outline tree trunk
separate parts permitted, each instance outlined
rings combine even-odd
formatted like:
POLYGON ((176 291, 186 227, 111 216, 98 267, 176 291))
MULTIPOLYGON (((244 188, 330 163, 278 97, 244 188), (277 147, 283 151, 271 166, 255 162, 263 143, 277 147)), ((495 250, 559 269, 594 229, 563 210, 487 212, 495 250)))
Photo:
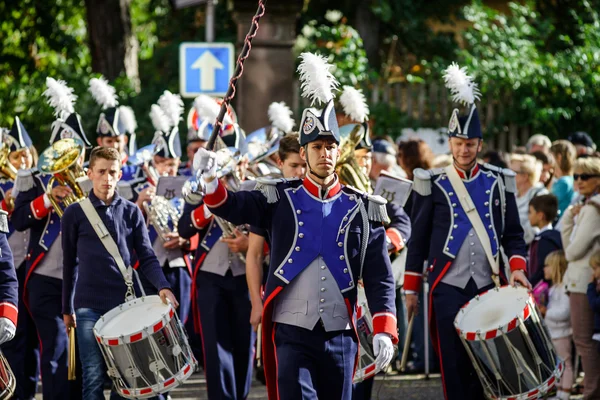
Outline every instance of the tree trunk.
POLYGON ((138 65, 138 57, 139 45, 136 37, 132 30, 130 10, 131 0, 85 0, 87 16, 89 44, 92 61, 92 70, 101 74, 111 82, 124 72, 131 82, 136 91, 139 92, 140 88, 138 65))
POLYGON ((372 67, 376 67, 380 65, 381 56, 380 51, 379 35, 380 21, 373 13, 370 8, 370 1, 360 0, 356 6, 356 16, 355 27, 363 40, 363 44, 369 63, 372 67))

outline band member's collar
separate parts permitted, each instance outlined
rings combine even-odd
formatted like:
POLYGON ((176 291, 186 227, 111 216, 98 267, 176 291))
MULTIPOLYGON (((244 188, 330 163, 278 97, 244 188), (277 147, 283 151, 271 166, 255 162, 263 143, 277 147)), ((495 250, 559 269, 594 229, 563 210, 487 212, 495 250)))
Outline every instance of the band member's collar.
POLYGON ((459 175, 461 179, 470 179, 474 177, 477 173, 479 171, 479 167, 478 163, 474 163, 476 164, 468 171, 464 170, 460 168, 454 164, 454 166, 459 175))
POLYGON ((333 183, 329 187, 325 189, 320 185, 315 182, 307 175, 304 180, 303 184, 309 192, 314 196, 318 198, 322 198, 326 199, 334 196, 339 193, 341 189, 341 185, 336 174, 333 183), (324 190, 326 190, 326 194, 323 196, 321 195, 324 190))
POLYGON ((129 158, 127 154, 123 154, 122 162, 122 166, 125 166, 127 164, 128 160, 128 158, 129 158))

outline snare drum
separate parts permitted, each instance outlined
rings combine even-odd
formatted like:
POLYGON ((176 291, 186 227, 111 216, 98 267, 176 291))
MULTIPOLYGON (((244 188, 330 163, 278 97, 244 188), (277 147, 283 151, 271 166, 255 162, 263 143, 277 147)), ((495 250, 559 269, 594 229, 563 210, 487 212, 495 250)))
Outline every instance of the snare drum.
POLYGON ((358 364, 353 379, 353 383, 358 383, 373 376, 382 370, 376 366, 375 361, 376 357, 373 350, 373 319, 369 309, 363 285, 360 281, 357 287, 357 302, 356 327, 359 345, 358 352, 358 364))
POLYGON ((563 366, 556 353, 547 329, 530 293, 523 287, 504 286, 492 289, 479 295, 463 306, 456 316, 454 324, 478 375, 484 389, 485 394, 489 399, 520 400, 539 398, 548 393, 562 374, 563 366))
POLYGON ((173 307, 169 304, 164 304, 158 296, 148 296, 131 300, 111 310, 102 316, 94 326, 94 332, 108 368, 108 374, 114 382, 118 394, 127 398, 147 398, 172 390, 188 378, 194 371, 197 364, 189 346, 186 334, 173 307))
POLYGON ((0 350, 0 400, 7 400, 12 398, 16 387, 16 380, 14 375, 9 365, 7 360, 0 350))

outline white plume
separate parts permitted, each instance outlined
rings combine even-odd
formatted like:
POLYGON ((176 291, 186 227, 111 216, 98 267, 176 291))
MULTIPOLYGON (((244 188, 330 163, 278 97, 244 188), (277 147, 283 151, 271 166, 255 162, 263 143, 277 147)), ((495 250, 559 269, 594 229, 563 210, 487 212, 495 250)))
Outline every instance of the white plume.
POLYGON ((473 80, 472 76, 468 75, 466 67, 460 68, 457 63, 453 62, 445 71, 443 78, 446 86, 451 92, 453 101, 465 105, 469 105, 480 99, 481 94, 476 84, 473 80))
POLYGON ((285 133, 291 132, 295 124, 295 122, 292 117, 293 113, 289 107, 283 102, 274 102, 269 105, 268 111, 268 116, 270 121, 273 126, 277 128, 281 131, 285 133))
MULTIPOLYGON (((220 110, 220 106, 215 99, 207 95, 202 94, 195 98, 194 102, 194 106, 197 112, 200 119, 208 121, 210 124, 214 124, 218 117, 220 110)), ((232 124, 233 122, 229 114, 226 112, 224 119, 224 124, 232 124)))
POLYGON ((343 91, 340 97, 340 102, 346 115, 356 122, 362 123, 368 120, 369 110, 365 97, 361 90, 355 88, 350 86, 344 86, 343 91))
POLYGON ((324 104, 334 98, 333 92, 340 85, 331 72, 333 65, 329 64, 326 57, 304 51, 300 56, 301 61, 298 67, 301 82, 302 96, 311 100, 311 106, 315 104, 324 104))
POLYGON ((95 101, 105 109, 118 106, 118 104, 116 92, 115 88, 109 84, 105 78, 101 76, 100 78, 94 78, 90 79, 88 89, 95 101))
POLYGON ((167 90, 165 90, 158 100, 158 104, 161 108, 165 114, 171 121, 171 126, 176 126, 178 125, 184 110, 184 106, 183 101, 179 95, 176 95, 167 90))
POLYGON ((134 112, 132 108, 128 106, 119 106, 119 117, 122 124, 126 132, 132 134, 137 130, 137 123, 136 118, 134 112))
POLYGON ((42 94, 47 97, 48 104, 55 109, 55 116, 61 119, 66 119, 70 114, 74 113, 74 104, 77 98, 77 96, 73 93, 73 89, 67 86, 65 81, 61 80, 56 80, 50 77, 46 77, 46 84, 47 88, 42 94))
POLYGON ((168 134, 172 126, 170 118, 166 115, 160 106, 154 103, 151 107, 150 118, 151 116, 152 123, 156 131, 160 131, 168 134))

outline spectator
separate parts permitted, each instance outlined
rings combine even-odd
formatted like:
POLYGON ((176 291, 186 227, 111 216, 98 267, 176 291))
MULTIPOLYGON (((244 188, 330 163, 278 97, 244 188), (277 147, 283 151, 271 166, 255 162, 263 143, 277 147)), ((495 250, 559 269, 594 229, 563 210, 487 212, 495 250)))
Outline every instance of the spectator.
POLYGON ((549 138, 545 135, 541 134, 536 134, 531 136, 528 141, 526 145, 527 150, 529 154, 539 151, 543 153, 548 154, 550 150, 552 143, 549 138))
POLYGON ((550 191, 553 182, 554 174, 554 158, 550 152, 546 153, 540 151, 536 151, 531 154, 533 156, 542 163, 542 172, 540 176, 540 182, 550 191))
POLYGON ((560 231, 553 229, 552 222, 556 218, 558 210, 558 202, 555 196, 551 194, 546 194, 531 198, 529 205, 529 221, 531 226, 539 230, 531 244, 529 251, 529 269, 528 274, 531 283, 534 287, 541 281, 544 274, 543 267, 547 255, 557 250, 562 250, 562 243, 560 231))
POLYGON ((558 199, 559 205, 559 216, 562 216, 565 210, 570 204, 575 192, 573 186, 573 167, 576 157, 576 151, 574 146, 569 141, 563 140, 557 140, 552 145, 550 150, 555 160, 555 177, 556 179, 552 186, 551 191, 558 199))
POLYGON ((570 311, 569 298, 567 295, 565 286, 562 283, 565 272, 567 268, 567 263, 564 252, 560 249, 549 254, 545 259, 545 264, 543 270, 545 279, 551 282, 551 286, 549 292, 549 298, 547 307, 540 306, 547 327, 554 346, 558 355, 564 361, 564 370, 557 391, 557 395, 551 399, 569 400, 571 389, 573 382, 573 373, 571 356, 572 352, 572 346, 571 342, 572 332, 570 317, 570 311))
POLYGON ((373 141, 373 158, 371 170, 369 175, 374 188, 374 183, 377 179, 382 171, 387 171, 401 177, 406 177, 406 173, 397 165, 396 158, 397 152, 395 148, 395 145, 384 139, 379 138, 374 140, 373 141))
POLYGON ((569 136, 568 140, 574 145, 576 149, 577 157, 588 157, 594 155, 596 149, 596 145, 590 136, 585 132, 578 131, 569 136))
POLYGON ((427 170, 432 168, 434 156, 430 148, 426 142, 420 139, 410 139, 410 140, 399 142, 398 161, 401 168, 406 172, 408 179, 413 180, 413 172, 415 168, 421 168, 427 170))
POLYGON ((502 168, 509 168, 503 152, 493 150, 489 150, 483 154, 482 158, 484 162, 497 167, 502 168))
POLYGON ((594 315, 586 296, 587 289, 592 276, 590 265, 590 257, 600 249, 600 158, 580 158, 575 163, 574 169, 580 193, 585 199, 583 203, 572 206, 566 210, 561 222, 562 226, 561 235, 568 266, 564 279, 567 290, 570 294, 571 316, 573 331, 573 338, 577 352, 581 355, 582 365, 585 372, 584 385, 584 399, 600 399, 600 359, 597 352, 597 347, 592 338, 594 331, 594 315))
POLYGON ((529 245, 533 239, 536 232, 532 227, 529 222, 528 216, 529 212, 529 204, 531 199, 536 196, 548 193, 547 189, 538 181, 541 174, 542 166, 541 162, 537 161, 533 156, 528 155, 512 154, 510 164, 512 170, 517 174, 515 180, 516 180, 517 192, 516 200, 520 221, 524 231, 524 241, 529 245))
POLYGON ((593 271, 592 279, 588 286, 587 294, 590 305, 594 313, 594 332, 592 338, 599 346, 600 350, 600 251, 596 251, 590 259, 590 266, 592 267, 593 271))

